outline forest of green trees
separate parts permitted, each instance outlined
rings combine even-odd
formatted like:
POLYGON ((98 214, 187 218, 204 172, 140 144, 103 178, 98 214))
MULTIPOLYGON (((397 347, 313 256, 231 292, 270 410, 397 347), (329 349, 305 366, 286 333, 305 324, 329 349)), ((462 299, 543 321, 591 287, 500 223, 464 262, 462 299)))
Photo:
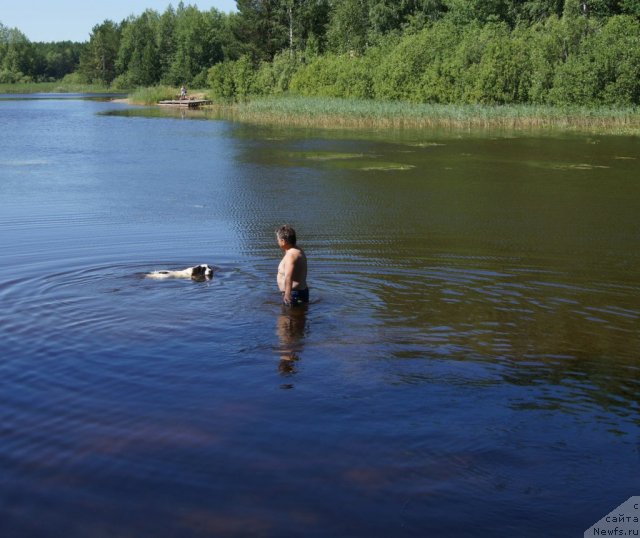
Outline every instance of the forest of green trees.
POLYGON ((640 0, 237 0, 237 12, 206 11, 181 3, 160 13, 151 9, 120 22, 107 20, 93 27, 88 43, 31 43, 20 31, 0 25, 0 83, 63 80, 110 85, 115 90, 162 84, 208 88, 213 97, 240 100, 253 95, 287 94, 438 103, 640 105, 640 0))

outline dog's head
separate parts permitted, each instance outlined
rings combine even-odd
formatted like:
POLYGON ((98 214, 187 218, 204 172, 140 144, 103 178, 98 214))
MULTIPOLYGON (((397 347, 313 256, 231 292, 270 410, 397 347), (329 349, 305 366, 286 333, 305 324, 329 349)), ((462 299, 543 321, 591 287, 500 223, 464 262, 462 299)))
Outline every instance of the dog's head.
POLYGON ((210 280, 213 276, 213 269, 209 265, 205 264, 201 264, 192 268, 191 278, 198 281, 210 280))

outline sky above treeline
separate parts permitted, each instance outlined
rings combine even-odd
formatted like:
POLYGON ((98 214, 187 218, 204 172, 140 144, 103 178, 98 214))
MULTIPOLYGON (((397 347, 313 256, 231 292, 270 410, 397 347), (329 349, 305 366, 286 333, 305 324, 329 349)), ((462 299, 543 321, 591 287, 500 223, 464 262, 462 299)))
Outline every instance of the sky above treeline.
MULTIPOLYGON (((31 42, 72 41, 82 42, 88 40, 93 27, 107 19, 118 22, 132 15, 139 15, 146 9, 153 9, 162 13, 170 4, 175 8, 180 0, 55 0, 3 0, 0 12, 0 23, 9 28, 18 28, 31 42)), ((184 5, 195 5, 202 11, 214 8, 224 12, 236 11, 236 0, 185 0, 184 5)))

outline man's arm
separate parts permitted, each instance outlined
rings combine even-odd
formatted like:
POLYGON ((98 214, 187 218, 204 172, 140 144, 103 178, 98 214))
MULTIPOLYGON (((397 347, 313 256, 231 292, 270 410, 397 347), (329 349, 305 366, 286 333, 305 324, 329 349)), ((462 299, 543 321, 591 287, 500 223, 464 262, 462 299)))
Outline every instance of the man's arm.
POLYGON ((283 299, 284 303, 288 305, 291 304, 292 299, 291 295, 293 284, 293 277, 295 264, 296 260, 293 253, 287 253, 285 257, 284 264, 284 295, 283 299))

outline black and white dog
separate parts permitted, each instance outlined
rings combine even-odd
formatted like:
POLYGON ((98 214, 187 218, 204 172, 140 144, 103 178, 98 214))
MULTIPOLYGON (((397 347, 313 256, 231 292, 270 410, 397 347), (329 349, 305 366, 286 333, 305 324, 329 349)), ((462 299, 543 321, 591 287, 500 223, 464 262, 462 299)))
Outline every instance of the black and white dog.
POLYGON ((180 278, 190 278, 197 281, 201 281, 210 280, 213 276, 213 268, 206 264, 201 264, 196 266, 187 268, 182 270, 164 270, 151 272, 146 275, 147 278, 159 279, 180 278))

